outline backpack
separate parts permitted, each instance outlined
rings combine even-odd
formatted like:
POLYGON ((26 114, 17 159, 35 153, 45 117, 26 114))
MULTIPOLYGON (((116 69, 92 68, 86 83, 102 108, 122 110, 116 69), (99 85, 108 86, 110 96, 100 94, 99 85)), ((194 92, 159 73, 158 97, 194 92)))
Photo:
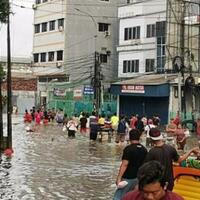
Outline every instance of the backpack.
POLYGON ((120 121, 118 125, 118 127, 117 132, 120 133, 125 133, 126 131, 126 125, 125 121, 120 121))
POLYGON ((59 115, 57 115, 57 119, 55 120, 59 123, 62 123, 63 121, 63 116, 59 115))

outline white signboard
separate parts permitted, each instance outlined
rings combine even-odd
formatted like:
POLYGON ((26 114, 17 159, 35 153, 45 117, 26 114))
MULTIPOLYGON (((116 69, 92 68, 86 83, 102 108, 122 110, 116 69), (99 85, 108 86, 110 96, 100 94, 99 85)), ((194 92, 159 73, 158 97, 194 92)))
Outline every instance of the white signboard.
POLYGON ((121 92, 124 93, 145 93, 144 86, 140 85, 122 85, 121 92))

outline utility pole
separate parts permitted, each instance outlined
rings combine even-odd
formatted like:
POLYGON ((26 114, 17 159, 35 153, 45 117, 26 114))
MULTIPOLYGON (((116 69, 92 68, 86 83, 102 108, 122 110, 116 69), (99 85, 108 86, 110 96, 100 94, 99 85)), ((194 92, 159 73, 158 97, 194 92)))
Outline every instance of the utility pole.
MULTIPOLYGON (((198 39, 198 73, 200 73, 200 25, 199 27, 199 31, 198 29, 199 34, 198 39)), ((199 12, 199 16, 200 18, 200 2, 198 6, 199 6, 198 10, 199 12)))
POLYGON ((0 63, 0 151, 3 150, 4 146, 3 135, 3 105, 2 90, 2 84, 3 80, 5 77, 5 73, 2 66, 1 65, 0 63))
MULTIPOLYGON (((2 78, 3 78, 1 73, 0 80, 0 150, 3 150, 3 113, 2 98, 2 78)), ((3 71, 2 68, 3 70, 2 66, 0 66, 1 70, 0 68, 1 72, 3 71)))
POLYGON ((11 79, 11 55, 10 38, 10 11, 8 12, 7 21, 7 148, 12 148, 12 95, 11 84, 12 86, 11 79))
POLYGON ((97 114, 98 112, 99 114, 99 110, 101 106, 100 107, 101 103, 101 88, 100 73, 100 64, 99 55, 95 50, 95 59, 94 74, 94 84, 93 82, 94 88, 94 101, 97 114))

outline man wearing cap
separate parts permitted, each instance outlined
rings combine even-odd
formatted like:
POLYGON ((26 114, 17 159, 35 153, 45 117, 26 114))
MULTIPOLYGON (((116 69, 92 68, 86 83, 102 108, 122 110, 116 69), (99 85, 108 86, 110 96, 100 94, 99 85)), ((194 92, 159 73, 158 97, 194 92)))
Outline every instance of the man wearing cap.
POLYGON ((141 134, 137 129, 132 129, 129 133, 130 145, 129 145, 124 149, 123 153, 122 160, 118 175, 116 181, 117 188, 118 188, 115 193, 114 196, 113 200, 121 200, 124 195, 131 190, 136 186, 138 182, 137 177, 137 173, 140 166, 142 165, 147 153, 147 151, 145 147, 139 143, 140 138, 141 134), (121 185, 121 183, 125 183, 125 185, 121 185))
POLYGON ((186 159, 191 153, 195 153, 199 152, 199 148, 197 147, 194 148, 188 151, 188 152, 181 156, 180 157, 175 148, 163 142, 163 137, 160 131, 156 128, 152 128, 149 133, 150 137, 151 138, 154 145, 154 146, 148 153, 145 159, 145 163, 146 162, 153 160, 159 161, 164 167, 164 174, 168 183, 167 189, 172 191, 173 189, 174 184, 173 177, 173 161, 175 162, 179 162, 179 163, 186 159))

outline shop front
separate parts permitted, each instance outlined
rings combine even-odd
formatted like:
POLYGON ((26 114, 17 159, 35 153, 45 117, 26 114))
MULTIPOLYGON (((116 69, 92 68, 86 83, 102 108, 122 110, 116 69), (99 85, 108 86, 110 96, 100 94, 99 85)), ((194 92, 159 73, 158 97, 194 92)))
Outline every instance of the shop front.
POLYGON ((137 114, 140 116, 145 116, 149 118, 150 118, 155 115, 159 116, 161 119, 161 124, 165 124, 168 122, 168 118, 170 98, 170 84, 167 82, 162 82, 158 83, 154 82, 139 83, 139 81, 132 81, 128 80, 130 81, 123 81, 118 83, 112 84, 110 89, 111 93, 118 96, 118 114, 121 115, 125 115, 129 117, 133 114, 137 114))

